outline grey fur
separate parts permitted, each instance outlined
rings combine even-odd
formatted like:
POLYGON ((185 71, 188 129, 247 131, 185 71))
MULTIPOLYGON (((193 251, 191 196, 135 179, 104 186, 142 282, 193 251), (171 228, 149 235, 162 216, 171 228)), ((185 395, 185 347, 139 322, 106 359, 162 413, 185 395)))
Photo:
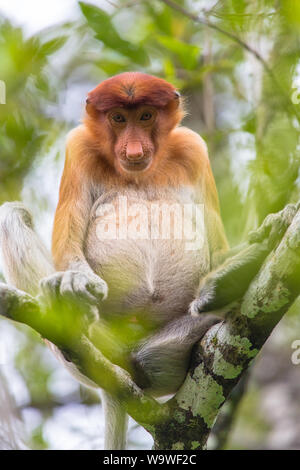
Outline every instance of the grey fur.
POLYGON ((102 404, 104 412, 106 426, 105 433, 105 437, 104 448, 107 450, 121 450, 126 448, 126 440, 128 421, 128 417, 122 403, 110 394, 102 389, 101 393, 102 399, 102 404))
POLYGON ((185 315, 169 323, 162 329, 145 341, 133 355, 133 360, 137 369, 137 382, 139 385, 139 371, 142 371, 142 380, 145 384, 144 388, 148 389, 150 393, 157 396, 161 396, 176 392, 178 390, 185 378, 189 363, 191 350, 194 344, 200 340, 210 327, 221 321, 220 317, 210 314, 203 316, 192 317, 189 315, 185 315))
POLYGON ((0 207, 0 246, 4 275, 8 283, 14 284, 14 286, 31 294, 36 294, 39 289, 39 281, 43 278, 55 272, 51 257, 47 250, 34 230, 31 214, 21 202, 7 202, 0 207))

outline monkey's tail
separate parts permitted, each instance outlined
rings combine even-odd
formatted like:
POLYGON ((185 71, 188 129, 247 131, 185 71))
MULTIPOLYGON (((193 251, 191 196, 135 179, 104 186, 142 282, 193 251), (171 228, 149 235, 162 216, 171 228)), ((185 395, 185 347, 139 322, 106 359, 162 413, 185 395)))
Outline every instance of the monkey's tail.
POLYGON ((120 401, 115 398, 107 392, 102 390, 101 392, 102 400, 102 404, 104 412, 105 420, 105 435, 104 450, 122 450, 126 449, 126 440, 128 421, 128 417, 124 408, 120 401))
POLYGON ((24 205, 20 202, 6 202, 0 208, 0 251, 3 271, 6 281, 10 284, 24 291, 33 295, 37 294, 39 286, 39 281, 43 278, 50 275, 55 272, 50 254, 36 233, 33 226, 32 215, 24 205))

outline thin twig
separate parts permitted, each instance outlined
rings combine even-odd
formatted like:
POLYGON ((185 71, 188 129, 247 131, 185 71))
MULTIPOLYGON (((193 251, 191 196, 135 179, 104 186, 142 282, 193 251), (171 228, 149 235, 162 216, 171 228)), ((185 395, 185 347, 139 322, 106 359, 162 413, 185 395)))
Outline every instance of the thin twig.
POLYGON ((244 41, 230 32, 211 22, 210 20, 202 18, 196 14, 191 13, 184 8, 179 5, 172 0, 159 0, 174 10, 178 11, 180 13, 195 22, 201 24, 206 27, 210 28, 227 37, 249 52, 251 54, 260 62, 267 73, 279 91, 282 96, 286 99, 288 105, 291 109, 292 113, 299 119, 299 116, 295 108, 292 104, 289 98, 283 89, 266 61, 257 51, 244 41))
POLYGON ((272 73, 267 63, 259 53, 245 42, 238 37, 226 30, 218 26, 207 19, 200 18, 198 15, 189 12, 184 8, 177 4, 171 0, 160 0, 174 10, 176 10, 185 16, 198 23, 215 30, 220 33, 226 36, 237 43, 242 47, 255 56, 264 66, 269 73, 272 73))

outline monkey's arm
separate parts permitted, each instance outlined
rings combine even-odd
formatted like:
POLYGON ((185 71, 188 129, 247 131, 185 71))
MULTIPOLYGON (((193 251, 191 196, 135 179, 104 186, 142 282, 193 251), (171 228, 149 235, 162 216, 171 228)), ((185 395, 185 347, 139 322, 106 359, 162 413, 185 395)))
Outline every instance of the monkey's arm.
POLYGON ((210 257, 210 270, 220 264, 220 259, 224 258, 229 248, 224 228, 220 214, 219 200, 215 182, 211 167, 206 144, 200 135, 190 129, 183 127, 178 127, 171 133, 174 154, 180 155, 180 162, 186 162, 186 166, 190 168, 189 183, 193 189, 193 199, 196 204, 203 205, 206 234, 209 243, 210 257))
POLYGON ((56 210, 52 238, 52 251, 55 267, 59 270, 71 269, 80 266, 80 268, 87 268, 87 264, 83 252, 83 242, 88 222, 89 215, 93 202, 90 187, 86 173, 86 159, 88 156, 85 152, 84 146, 85 142, 84 137, 84 130, 80 127, 71 131, 67 140, 65 164, 60 185, 59 200, 56 210))
POLYGON ((213 269, 220 264, 220 260, 226 258, 229 248, 223 223, 221 218, 219 200, 216 185, 210 163, 207 147, 203 139, 197 134, 190 130, 187 136, 189 140, 189 146, 184 145, 184 153, 188 152, 193 156, 189 158, 197 159, 198 163, 199 172, 195 186, 195 202, 199 204, 203 204, 204 214, 204 221, 206 229, 206 234, 209 243, 210 257, 210 269, 213 269))
POLYGON ((267 256, 275 247, 281 239, 288 227, 291 223, 298 209, 297 205, 289 204, 281 211, 275 214, 269 214, 261 225, 258 230, 254 231, 249 234, 249 242, 242 245, 243 248, 236 254, 230 257, 215 270, 208 274, 201 282, 198 291, 196 300, 192 302, 190 308, 191 314, 197 314, 202 312, 216 310, 221 308, 242 297, 246 291, 251 281, 258 272, 263 262, 267 256))
POLYGON ((107 294, 107 287, 105 282, 94 273, 84 256, 83 245, 89 220, 89 216, 93 202, 90 177, 88 167, 91 157, 88 147, 88 141, 85 129, 81 126, 72 131, 69 135, 67 143, 65 165, 60 187, 59 200, 55 216, 52 243, 52 253, 56 269, 61 271, 42 281, 41 286, 45 294, 59 290, 61 294, 75 294, 93 302, 107 294))

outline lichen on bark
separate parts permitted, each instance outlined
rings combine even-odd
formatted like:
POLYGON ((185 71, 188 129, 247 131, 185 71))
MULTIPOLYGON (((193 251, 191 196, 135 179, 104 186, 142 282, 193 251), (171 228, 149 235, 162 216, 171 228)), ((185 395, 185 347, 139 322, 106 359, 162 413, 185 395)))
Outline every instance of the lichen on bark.
POLYGON ((218 409, 225 399, 222 388, 205 370, 204 364, 200 364, 195 369, 190 377, 185 382, 177 394, 176 398, 179 408, 191 411, 192 415, 202 417, 207 426, 210 428, 213 424, 215 417, 215 410, 218 409))

